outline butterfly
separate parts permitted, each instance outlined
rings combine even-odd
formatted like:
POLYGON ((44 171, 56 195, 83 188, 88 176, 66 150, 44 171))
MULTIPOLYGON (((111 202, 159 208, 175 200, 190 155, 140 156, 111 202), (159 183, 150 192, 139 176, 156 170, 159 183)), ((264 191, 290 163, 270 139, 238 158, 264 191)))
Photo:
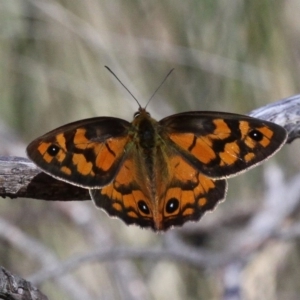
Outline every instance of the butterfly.
POLYGON ((164 231, 171 227, 183 225, 186 221, 197 221, 204 213, 213 209, 217 203, 225 198, 227 187, 226 178, 232 177, 259 164, 278 151, 286 141, 287 135, 286 130, 277 124, 243 115, 222 112, 192 111, 175 114, 158 121, 152 118, 145 108, 140 107, 131 123, 122 119, 111 117, 99 117, 81 120, 60 127, 32 141, 27 148, 28 157, 43 171, 56 178, 81 187, 89 189, 90 195, 96 206, 105 210, 109 215, 120 218, 127 224, 136 224, 144 228, 149 227, 156 231, 164 231))

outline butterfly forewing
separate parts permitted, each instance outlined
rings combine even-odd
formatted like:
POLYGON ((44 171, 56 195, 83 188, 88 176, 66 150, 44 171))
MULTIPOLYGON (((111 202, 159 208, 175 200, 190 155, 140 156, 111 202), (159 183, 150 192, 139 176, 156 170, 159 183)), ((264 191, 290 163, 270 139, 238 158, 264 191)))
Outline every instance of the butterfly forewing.
POLYGON ((254 166, 258 163, 264 160, 278 151, 286 140, 287 136, 286 130, 282 127, 276 124, 266 121, 253 118, 247 116, 228 113, 206 112, 188 112, 170 116, 164 119, 159 122, 163 132, 167 132, 168 139, 171 141, 172 147, 176 149, 180 155, 190 162, 200 171, 204 174, 213 178, 222 178, 234 176, 241 172, 254 166))
POLYGON ((121 165, 124 158, 126 146, 128 142, 128 129, 131 125, 126 121, 121 119, 106 117, 100 117, 80 121, 65 125, 50 132, 31 142, 27 148, 28 157, 38 165, 43 170, 53 176, 66 181, 80 186, 93 188, 104 186, 111 182, 121 165))

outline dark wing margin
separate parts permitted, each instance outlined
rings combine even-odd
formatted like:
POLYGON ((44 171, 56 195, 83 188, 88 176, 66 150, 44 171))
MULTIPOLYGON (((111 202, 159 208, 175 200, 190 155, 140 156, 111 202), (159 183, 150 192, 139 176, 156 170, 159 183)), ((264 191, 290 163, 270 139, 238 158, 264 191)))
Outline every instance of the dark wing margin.
MULTIPOLYGON (((101 189, 90 189, 89 192, 93 201, 97 207, 105 211, 108 215, 112 217, 116 217, 122 220, 125 224, 130 225, 134 224, 143 228, 150 228, 155 231, 155 225, 152 216, 146 216, 142 214, 135 206, 136 205, 131 205, 127 206, 124 200, 124 196, 120 194, 120 198, 118 200, 114 194, 114 196, 106 194, 103 194, 101 189)), ((111 188, 112 184, 110 184, 106 189, 111 188)))

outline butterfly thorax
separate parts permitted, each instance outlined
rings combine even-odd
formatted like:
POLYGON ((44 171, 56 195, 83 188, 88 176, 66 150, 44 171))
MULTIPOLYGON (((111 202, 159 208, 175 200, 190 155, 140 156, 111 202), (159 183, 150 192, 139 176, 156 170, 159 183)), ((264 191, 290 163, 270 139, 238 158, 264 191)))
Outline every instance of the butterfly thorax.
POLYGON ((158 142, 159 136, 157 130, 158 126, 157 125, 157 121, 152 118, 148 112, 144 109, 140 109, 138 113, 135 115, 135 119, 132 123, 133 129, 132 127, 133 139, 134 143, 137 150, 142 155, 143 159, 146 163, 148 174, 153 174, 153 170, 156 151, 157 147, 159 147, 158 142))
POLYGON ((155 133, 156 135, 155 128, 153 122, 150 118, 141 118, 138 124, 137 131, 138 129, 138 138, 140 147, 141 147, 147 152, 152 150, 155 146, 155 133))

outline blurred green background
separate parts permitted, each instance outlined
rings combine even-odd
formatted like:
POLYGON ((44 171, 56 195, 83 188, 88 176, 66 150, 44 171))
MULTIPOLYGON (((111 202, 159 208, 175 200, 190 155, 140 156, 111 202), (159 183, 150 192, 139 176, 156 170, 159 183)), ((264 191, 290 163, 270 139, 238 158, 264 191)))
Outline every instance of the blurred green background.
MULTIPOLYGON (((144 106, 170 68, 175 70, 152 100, 148 108, 153 117, 159 119, 171 114, 188 110, 215 110, 246 114, 251 110, 300 92, 300 57, 300 3, 296 0, 240 0, 139 1, 61 0, 10 0, 0 2, 0 154, 25 156, 24 148, 31 140, 52 129, 69 122, 90 117, 106 115, 132 120, 133 114, 138 108, 137 104, 104 67, 109 66, 144 106)), ((104 213, 94 208, 92 203, 47 203, 42 201, 1 199, 0 215, 29 235, 43 243, 61 259, 99 247, 106 241, 111 245, 150 247, 163 245, 165 236, 138 228, 125 226, 122 222, 108 218, 104 213), (91 236, 87 235, 83 223, 93 225, 91 236)), ((135 299, 218 299, 222 293, 221 280, 217 273, 200 272, 183 265, 164 261, 158 262, 148 261, 142 264, 133 263, 126 267, 113 263, 86 265, 71 273, 90 294, 90 299, 133 299, 133 296, 124 296, 124 289, 134 290, 144 296, 135 299), (124 268, 133 268, 137 279, 125 287, 120 282, 120 270, 124 268)), ((186 226, 201 227, 201 223, 241 207, 259 207, 261 198, 264 192, 263 166, 229 181, 228 200, 198 223, 186 226)), ((40 263, 2 238, 0 242, 0 264, 26 278, 41 267, 40 263)), ((299 172, 299 142, 295 141, 266 164, 279 163, 288 177, 299 172)), ((39 287, 52 299, 75 299, 53 280, 39 287)), ((299 286, 290 283, 289 290, 296 296, 299 286)), ((283 285, 278 290, 278 295, 285 295, 287 287, 283 285)))

